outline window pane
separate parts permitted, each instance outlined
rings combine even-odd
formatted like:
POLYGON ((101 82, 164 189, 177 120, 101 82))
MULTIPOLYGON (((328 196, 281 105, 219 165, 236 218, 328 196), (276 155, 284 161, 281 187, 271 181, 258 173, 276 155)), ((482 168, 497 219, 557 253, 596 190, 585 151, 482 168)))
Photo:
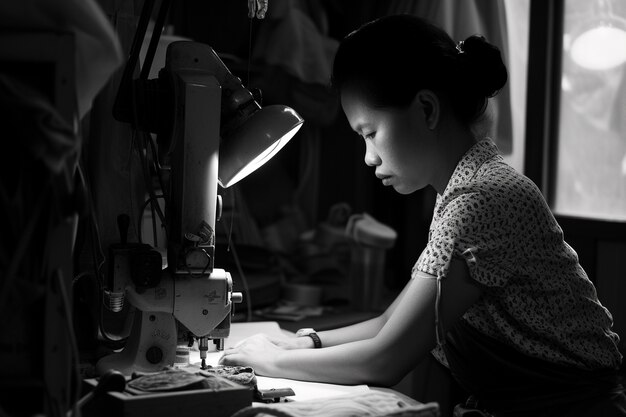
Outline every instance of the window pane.
POLYGON ((559 214, 611 220, 626 220, 626 14, 626 1, 596 0, 566 0, 565 6, 558 158, 554 207, 554 211, 559 214))
POLYGON ((526 112, 526 106, 528 58, 530 0, 505 0, 507 39, 508 37, 507 63, 509 74, 509 84, 512 113, 512 152, 503 154, 504 159, 518 171, 523 172, 526 112))

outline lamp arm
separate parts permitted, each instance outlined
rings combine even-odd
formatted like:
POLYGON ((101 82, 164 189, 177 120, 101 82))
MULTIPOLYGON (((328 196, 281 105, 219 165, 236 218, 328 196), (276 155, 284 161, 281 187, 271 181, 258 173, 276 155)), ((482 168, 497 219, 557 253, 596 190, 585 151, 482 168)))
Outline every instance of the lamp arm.
POLYGON ((161 34, 171 4, 171 0, 162 0, 159 9, 156 21, 152 31, 150 43, 146 54, 140 76, 138 80, 133 78, 139 59, 141 50, 155 3, 155 0, 145 0, 142 9, 127 61, 121 78, 113 108, 113 115, 115 119, 121 122, 129 123, 138 128, 138 120, 137 114, 141 115, 142 106, 135 97, 140 97, 143 89, 142 86, 146 81, 151 68, 161 34))
POLYGON ((241 124, 248 117, 261 108, 260 104, 256 101, 256 97, 243 84, 240 78, 232 74, 216 52, 206 44, 201 46, 206 49, 206 60, 203 66, 205 69, 214 75, 223 90, 223 99, 221 105, 221 112, 223 122, 221 126, 221 137, 228 136, 235 127, 228 122, 234 119, 233 114, 237 113, 238 117, 238 123, 241 124))

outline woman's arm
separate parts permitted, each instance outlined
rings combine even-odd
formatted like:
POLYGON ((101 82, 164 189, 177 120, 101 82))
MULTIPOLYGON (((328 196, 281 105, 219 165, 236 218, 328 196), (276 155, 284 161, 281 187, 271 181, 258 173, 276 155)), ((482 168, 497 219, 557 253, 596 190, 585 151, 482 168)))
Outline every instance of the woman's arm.
MULTIPOLYGON (((318 332, 323 347, 328 347, 361 340, 369 339, 377 335, 400 302, 406 291, 406 286, 382 315, 351 325, 326 331, 318 332)), ((306 337, 300 338, 293 336, 269 337, 271 336, 259 336, 267 339, 270 343, 274 343, 279 347, 285 349, 292 349, 313 348, 314 346, 312 339, 306 337)))
MULTIPOLYGON (((352 325, 327 331, 317 332, 322 342, 322 346, 327 347, 334 346, 351 342, 368 339, 375 337, 387 322, 397 307, 407 291, 407 285, 386 310, 383 314, 374 318, 352 325)), ((308 347, 313 347, 312 341, 308 347)))
MULTIPOLYGON (((351 325, 326 331, 318 332, 323 347, 328 347, 372 338, 378 334, 400 302, 406 292, 406 286, 382 315, 351 325)), ((312 339, 306 337, 298 338, 294 336, 272 337, 267 336, 267 340, 281 348, 288 349, 315 348, 312 339)))
MULTIPOLYGON (((261 335, 246 340, 235 347, 226 351, 219 362, 225 365, 245 365, 253 367, 259 375, 344 384, 368 384, 388 386, 396 383, 420 361, 435 345, 435 303, 437 291, 437 280, 432 276, 424 274, 409 281, 401 294, 388 310, 389 315, 380 330, 367 339, 352 341, 318 349, 283 349, 261 335)), ((465 261, 453 259, 447 277, 443 279, 440 310, 443 325, 451 325, 482 295, 482 287, 470 278, 465 261)), ((352 336, 365 334, 375 328, 376 318, 367 325, 354 327, 352 336)), ((339 341, 338 332, 332 330, 330 341, 339 341)))

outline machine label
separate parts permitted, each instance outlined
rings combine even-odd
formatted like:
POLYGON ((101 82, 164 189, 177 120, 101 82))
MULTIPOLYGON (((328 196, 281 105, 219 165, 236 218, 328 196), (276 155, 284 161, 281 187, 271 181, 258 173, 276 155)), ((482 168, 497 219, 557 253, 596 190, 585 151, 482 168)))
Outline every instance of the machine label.
POLYGON ((214 289, 204 296, 207 300, 209 304, 214 304, 218 301, 222 299, 221 295, 217 293, 218 292, 214 289))
POLYGON ((152 337, 155 338, 159 338, 165 340, 169 340, 171 336, 169 333, 169 332, 158 329, 155 329, 152 333, 152 337))

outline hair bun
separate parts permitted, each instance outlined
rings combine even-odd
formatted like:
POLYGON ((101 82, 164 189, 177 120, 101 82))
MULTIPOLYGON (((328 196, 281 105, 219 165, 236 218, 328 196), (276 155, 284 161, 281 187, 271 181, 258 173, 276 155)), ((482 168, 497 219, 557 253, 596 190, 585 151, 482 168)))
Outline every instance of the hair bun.
POLYGON ((488 42, 483 36, 477 35, 472 35, 465 40, 459 47, 460 56, 464 64, 465 80, 471 85, 475 86, 477 93, 481 94, 485 97, 492 97, 498 94, 502 87, 506 84, 508 76, 506 67, 502 59, 501 53, 498 47, 488 42))

